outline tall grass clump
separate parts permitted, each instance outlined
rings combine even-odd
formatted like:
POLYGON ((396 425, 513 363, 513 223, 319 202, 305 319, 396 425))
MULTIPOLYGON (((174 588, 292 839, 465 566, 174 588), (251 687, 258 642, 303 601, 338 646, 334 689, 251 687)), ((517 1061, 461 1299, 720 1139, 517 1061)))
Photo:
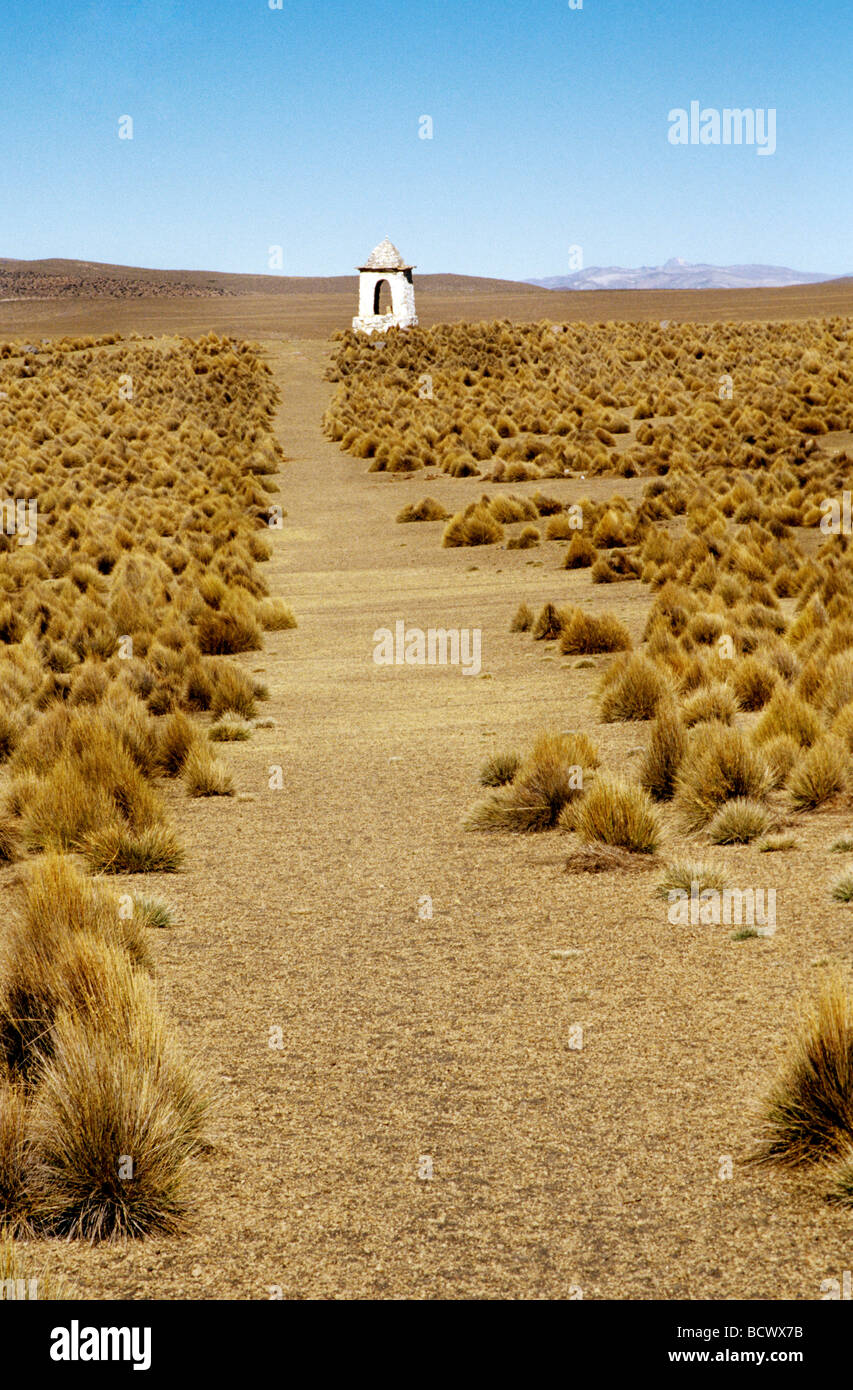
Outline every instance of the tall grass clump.
POLYGON ((651 854, 655 852, 660 841, 661 829, 658 814, 650 797, 643 788, 633 783, 616 779, 598 778, 579 804, 574 820, 574 827, 581 839, 588 842, 600 842, 635 852, 651 854))
POLYGON ((741 797, 760 802, 765 800, 771 785, 769 769, 759 750, 750 745, 739 730, 722 725, 699 726, 692 732, 676 779, 674 803, 686 829, 699 830, 709 822, 722 804, 741 797))
POLYGON ((847 1151, 853 1132, 853 1004, 848 989, 837 974, 823 980, 815 1000, 801 1008, 797 1027, 785 1061, 763 1105, 763 1133, 754 1157, 755 1161, 793 1167, 833 1158, 847 1151))

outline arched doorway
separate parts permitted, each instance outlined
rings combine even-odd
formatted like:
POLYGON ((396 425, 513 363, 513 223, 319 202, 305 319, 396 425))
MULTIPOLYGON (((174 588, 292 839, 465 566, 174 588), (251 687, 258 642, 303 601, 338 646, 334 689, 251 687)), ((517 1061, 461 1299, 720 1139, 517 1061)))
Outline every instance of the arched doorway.
POLYGON ((383 315, 391 313, 393 309, 391 285, 388 281, 384 279, 377 282, 374 292, 374 299, 373 312, 377 315, 383 315))

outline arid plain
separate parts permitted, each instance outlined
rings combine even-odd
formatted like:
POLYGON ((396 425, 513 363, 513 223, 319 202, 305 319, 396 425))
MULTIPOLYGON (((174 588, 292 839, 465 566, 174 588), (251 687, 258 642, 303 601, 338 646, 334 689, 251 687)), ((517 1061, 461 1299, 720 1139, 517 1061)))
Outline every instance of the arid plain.
MULTIPOLYGON (((598 685, 612 653, 578 657, 509 627, 519 606, 567 605, 618 620, 640 650, 657 590, 649 582, 593 583, 589 568, 564 569, 562 544, 442 546, 443 521, 397 525, 399 510, 428 494, 450 515, 507 484, 438 470, 376 472, 330 439, 322 424, 337 387, 326 375, 353 310, 353 280, 210 298, 69 296, 0 303, 0 340, 114 333, 183 337, 212 332, 258 341, 280 395, 273 428, 285 456, 274 479, 286 516, 261 569, 269 594, 292 607, 298 627, 264 634, 263 648, 230 657, 269 690, 251 738, 217 745, 236 795, 191 798, 168 779, 160 790, 187 854, 180 873, 141 877, 173 910, 173 925, 148 931, 159 1003, 209 1098, 204 1151, 192 1161, 190 1209, 180 1233, 96 1244, 37 1235, 18 1241, 26 1265, 51 1269, 80 1298, 414 1298, 813 1299, 848 1267, 853 1211, 826 1199, 821 1174, 746 1164, 759 1135, 760 1110, 794 1029, 797 1000, 833 965, 850 981, 851 907, 830 895, 845 862, 830 845, 853 831, 847 786, 806 815, 772 804, 793 846, 769 855, 751 841, 702 851, 742 883, 776 887, 780 911, 776 933, 737 941, 725 925, 673 925, 657 890, 665 865, 697 851, 666 801, 654 873, 632 864, 601 872, 566 872, 570 834, 473 833, 462 826, 486 758, 505 749, 525 753, 541 730, 583 730, 599 747, 600 778, 641 764, 651 720, 601 721, 598 685), (410 626, 482 630, 482 670, 375 665, 374 632, 402 620, 410 626)), ((573 294, 455 277, 425 277, 418 285, 420 322, 761 324, 853 315, 853 281, 753 292, 573 294)), ((564 506, 619 495, 638 508, 648 476, 567 475, 511 482, 517 498, 544 492, 564 506)), ((826 461, 850 448, 850 427, 814 437, 826 461)), ((32 853, 2 868, 4 897, 19 893, 32 853)), ((821 537, 797 518, 788 523, 807 553, 821 537)), ((115 891, 138 892, 141 876, 112 875, 115 891)), ((728 721, 750 730, 760 718, 754 706, 728 721)), ((785 622, 795 622, 795 594, 779 595, 785 622)))

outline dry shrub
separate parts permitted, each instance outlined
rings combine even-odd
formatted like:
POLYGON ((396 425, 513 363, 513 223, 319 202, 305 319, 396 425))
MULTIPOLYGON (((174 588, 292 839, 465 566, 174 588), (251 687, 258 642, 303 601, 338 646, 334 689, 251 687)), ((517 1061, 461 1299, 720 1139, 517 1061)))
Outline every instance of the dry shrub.
POLYGON ((789 735, 779 735, 768 740, 760 746, 770 773, 772 790, 784 786, 802 753, 801 745, 789 735))
POLYGON ((768 663, 754 655, 748 655, 738 662, 731 673, 730 681, 739 705, 743 710, 752 711, 762 709, 772 697, 779 676, 768 663))
POLYGON ((582 795, 586 773, 597 764, 597 751, 584 735, 544 733, 538 736, 529 755, 522 761, 510 785, 500 788, 471 808, 464 821, 465 828, 475 830, 509 830, 521 832, 544 831, 555 826, 564 807, 582 795))
POLYGON ((266 597, 260 600, 257 609, 257 620, 264 631, 280 631, 291 630, 297 627, 297 621, 291 607, 280 598, 266 597))
POLYGON ((540 534, 537 528, 533 526, 525 526, 519 535, 510 539, 507 544, 507 550, 532 548, 539 545, 540 541, 540 534))
POLYGON ((729 687, 719 682, 712 681, 709 685, 703 687, 684 702, 682 713, 685 727, 690 728, 700 723, 715 721, 730 726, 738 710, 737 700, 729 687))
POLYGON ((693 830, 702 829, 724 802, 740 797, 762 802, 770 791, 771 777, 763 754, 747 742, 738 729, 712 724, 692 731, 676 780, 675 805, 687 828, 693 830))
POLYGON ((232 714, 225 714, 221 720, 211 726, 208 731, 208 739, 213 742, 230 742, 247 741, 252 735, 252 726, 232 714))
POLYGON ((574 609, 563 624, 560 639, 560 651, 565 654, 592 654, 628 650, 632 646, 630 635, 624 624, 608 613, 598 616, 583 613, 580 609, 574 609))
POLYGON ((853 701, 840 709, 833 720, 829 731, 841 740, 849 752, 853 752, 853 701))
POLYGON ((472 504, 463 511, 452 517, 445 528, 442 538, 442 546, 447 547, 473 546, 495 544, 503 538, 503 527, 491 514, 487 506, 481 502, 472 504))
POLYGON ((222 660, 211 671, 213 685, 209 708, 214 717, 218 717, 228 712, 232 712, 247 719, 253 718, 256 713, 256 691, 250 679, 241 668, 231 663, 222 660))
POLYGON ((793 692, 781 686, 773 694, 753 732, 753 740, 759 744, 783 734, 793 737, 802 747, 811 747, 822 731, 821 719, 809 705, 793 692))
POLYGON ((32 1205, 39 1220, 55 1233, 96 1240, 178 1230, 186 1209, 186 1190, 192 1163, 202 1152, 200 1129, 203 1107, 185 1068, 176 1057, 150 993, 138 976, 129 986, 135 996, 126 1003, 131 1027, 123 1034, 86 1022, 64 1010, 53 1024, 51 1056, 42 1064, 32 1109, 32 1205))
POLYGON ((521 603, 511 621, 510 628, 510 632, 527 631, 532 627, 534 620, 534 613, 526 603, 521 603))
POLYGON ((200 651, 206 655, 224 655, 260 649, 263 645, 261 629, 256 619, 244 611, 219 611, 205 610, 199 617, 196 627, 200 651))
POLYGON ((586 535, 577 530, 571 540, 564 558, 563 567, 567 569, 584 568, 592 566, 596 559, 597 552, 595 546, 586 535))
POLYGON ((100 872, 119 873, 178 872, 184 861, 184 853, 173 830, 168 825, 159 824, 135 833, 122 825, 112 825, 90 833, 81 845, 81 851, 92 868, 100 872))
POLYGON ((161 770, 169 777, 174 777, 180 774, 191 750, 198 745, 200 737, 197 727, 182 710, 177 710, 164 718, 159 732, 158 755, 161 770))
POLYGON ((560 612, 552 603, 548 602, 544 605, 533 626, 532 633, 534 640, 554 640, 561 635, 565 614, 560 612))
POLYGON ((481 769, 479 779, 482 785, 490 787, 502 786, 512 782, 516 775, 521 761, 517 753, 511 752, 494 754, 489 757, 481 769))
POLYGON ((634 852, 653 854, 660 840, 660 823, 654 804, 644 789, 633 783, 613 779, 597 778, 579 804, 575 817, 575 828, 581 839, 590 842, 598 841, 634 852))
POLYGON ((847 1152, 853 1130, 853 1005, 848 990, 837 974, 822 981, 816 1000, 808 1007, 801 1006, 798 1026, 785 1061, 763 1107, 763 1134, 753 1160, 794 1167, 826 1160, 847 1152))
POLYGON ((215 759, 210 756, 202 745, 191 750, 183 766, 182 779, 188 795, 192 797, 234 796, 233 779, 228 769, 215 759))
POLYGON ((660 801, 671 800, 674 794, 675 782, 687 744, 686 734, 677 706, 671 701, 661 701, 639 772, 639 782, 653 798, 660 801))
POLYGON ((4 1232, 15 1235, 28 1234, 31 1229, 30 1204, 28 1194, 28 1171, 29 1149, 26 1094, 23 1086, 7 1073, 5 1067, 0 1062, 0 1207, 4 1232))
POLYGON ((747 844, 767 832, 769 821, 768 812, 762 804, 745 798, 737 798, 725 802, 712 818, 708 826, 708 833, 713 842, 719 844, 747 844))
POLYGON ((22 842, 19 828, 16 818, 7 812, 0 810, 0 863, 11 863, 20 858, 22 851, 22 842))
POLYGON ((720 892, 727 886, 728 878, 725 868, 720 865, 711 864, 706 861, 679 860, 667 865, 664 875, 657 887, 658 897, 667 898, 671 892, 701 893, 708 890, 720 892))
POLYGON ((571 852, 566 858, 565 871, 572 874, 581 873, 598 873, 602 872, 648 870, 655 868, 655 862, 652 856, 639 854, 617 846, 595 842, 571 852))
POLYGON ((654 718, 660 701, 669 693, 667 683, 659 669, 642 654, 636 654, 630 657, 622 658, 606 673, 600 706, 601 719, 605 722, 645 720, 654 718))
POLYGON ((397 523, 406 523, 411 522, 447 520, 449 515, 444 507, 432 497, 426 497, 418 503, 406 505, 399 513, 396 518, 397 523))
POLYGON ((844 745, 837 738, 827 735, 820 739, 805 753, 791 773, 787 784, 794 808, 799 811, 809 811, 823 805, 846 789, 847 783, 847 766, 848 758, 844 745))

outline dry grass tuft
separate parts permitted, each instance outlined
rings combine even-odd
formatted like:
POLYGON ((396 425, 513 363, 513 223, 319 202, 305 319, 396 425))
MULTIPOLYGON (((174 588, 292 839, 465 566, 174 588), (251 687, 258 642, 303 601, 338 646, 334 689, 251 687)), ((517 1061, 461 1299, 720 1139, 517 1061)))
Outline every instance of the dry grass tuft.
POLYGON ((845 985, 836 974, 823 981, 815 1001, 808 1008, 802 1007, 797 1028, 786 1060, 764 1104, 763 1135, 753 1161, 794 1167, 830 1159, 846 1153, 853 1133, 853 1002, 845 985))
POLYGON ((739 730, 719 725, 711 725, 693 730, 676 779, 675 805, 687 829, 697 830, 706 825, 725 802, 739 798, 763 801, 770 790, 771 778, 767 765, 760 751, 748 744, 739 730))
POLYGON ((192 797, 234 796, 233 778, 229 770, 210 755, 202 746, 192 750, 186 760, 183 771, 182 778, 188 795, 192 797))
POLYGON ((120 825, 112 825, 90 834, 81 844, 81 851, 92 868, 103 873, 131 873, 176 872, 182 867, 185 856, 173 830, 168 825, 157 825, 136 833, 120 825))
POLYGON ((793 770, 787 784, 793 806, 798 811, 809 811, 825 804, 845 790, 847 785, 847 755, 843 743, 827 734, 812 745, 793 770))
POLYGON ((581 839, 591 842, 598 841, 634 852, 653 854, 660 841, 660 822, 653 803, 644 789, 632 783, 610 779, 598 778, 579 804, 575 818, 575 828, 581 839))
POLYGON ((563 622, 560 638, 560 649, 563 654, 584 654, 605 653, 628 650, 632 646, 630 635, 624 624, 610 614, 598 616, 583 613, 580 609, 574 609, 563 622))
POLYGON ((712 818, 708 827, 709 836, 715 844, 747 844, 765 834, 769 823, 768 812, 762 804, 745 798, 735 798, 724 803, 712 818))
POLYGON ((621 721, 640 721, 654 718, 661 700, 670 692, 664 676, 656 665, 643 655, 637 654, 627 658, 622 658, 606 673, 600 705, 601 719, 607 723, 621 721))
POLYGON ((655 800, 662 801, 671 800, 674 794, 676 777, 687 745, 687 738, 678 709, 673 701, 663 701, 658 704, 657 714, 639 772, 639 782, 655 800))
POLYGON ((96 1240, 178 1231, 187 1208, 186 1190, 192 1163, 201 1153, 200 1126, 204 1108, 184 1068, 175 1059, 154 1004, 143 996, 133 1002, 130 1033, 121 1035, 85 1024, 65 1011, 54 1022, 52 1054, 40 1071, 32 1110, 32 1204, 38 1220, 57 1234, 96 1240))
POLYGON ((490 787, 502 786, 511 783, 516 775, 521 761, 519 755, 513 752, 492 754, 486 761, 481 769, 479 779, 482 785, 490 787))

